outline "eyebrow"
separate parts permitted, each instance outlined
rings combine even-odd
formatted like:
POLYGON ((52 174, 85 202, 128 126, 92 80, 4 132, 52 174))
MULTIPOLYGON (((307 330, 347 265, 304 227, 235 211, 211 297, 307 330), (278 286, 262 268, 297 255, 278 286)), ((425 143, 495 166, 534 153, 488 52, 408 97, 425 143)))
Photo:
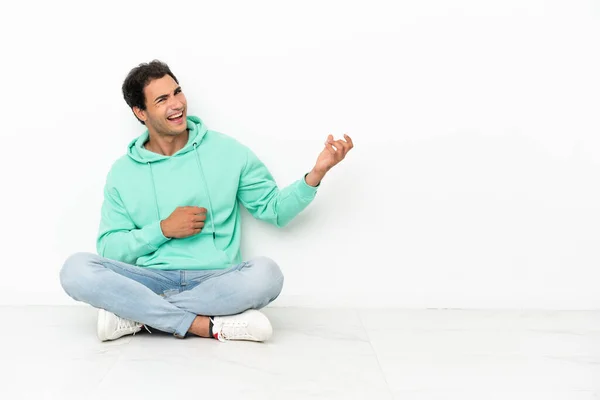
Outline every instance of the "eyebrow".
MULTIPOLYGON (((156 98, 155 98, 154 102, 156 102, 161 99, 166 98, 170 95, 167 94, 162 94, 164 95, 161 95, 156 98)), ((173 92, 178 92, 176 91, 181 90, 181 88, 179 85, 177 88, 175 88, 173 92)))

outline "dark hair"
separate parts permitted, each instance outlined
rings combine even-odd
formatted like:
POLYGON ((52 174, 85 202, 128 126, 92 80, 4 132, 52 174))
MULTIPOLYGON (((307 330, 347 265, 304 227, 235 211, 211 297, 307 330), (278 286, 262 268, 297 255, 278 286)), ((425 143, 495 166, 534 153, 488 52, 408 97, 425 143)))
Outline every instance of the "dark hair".
MULTIPOLYGON (((137 107, 143 110, 146 110, 144 89, 151 80, 159 79, 167 75, 171 76, 177 83, 179 83, 177 79, 170 69, 167 64, 158 60, 154 60, 149 63, 143 63, 132 69, 127 76, 122 85, 122 90, 125 101, 130 108, 137 107)), ((137 118, 141 123, 145 125, 145 123, 137 118)))

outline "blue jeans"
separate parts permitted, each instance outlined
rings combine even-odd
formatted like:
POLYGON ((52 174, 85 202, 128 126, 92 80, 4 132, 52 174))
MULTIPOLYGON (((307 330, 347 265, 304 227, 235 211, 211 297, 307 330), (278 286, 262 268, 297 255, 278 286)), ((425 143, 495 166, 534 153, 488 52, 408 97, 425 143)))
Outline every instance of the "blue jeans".
POLYGON ((238 314, 249 309, 263 308, 278 297, 282 288, 284 279, 281 270, 275 262, 265 257, 259 257, 223 270, 159 270, 144 268, 108 259, 89 253, 76 253, 67 259, 60 272, 60 281, 67 294, 74 299, 111 312, 119 316, 180 337, 184 337, 196 316, 217 316, 238 314))

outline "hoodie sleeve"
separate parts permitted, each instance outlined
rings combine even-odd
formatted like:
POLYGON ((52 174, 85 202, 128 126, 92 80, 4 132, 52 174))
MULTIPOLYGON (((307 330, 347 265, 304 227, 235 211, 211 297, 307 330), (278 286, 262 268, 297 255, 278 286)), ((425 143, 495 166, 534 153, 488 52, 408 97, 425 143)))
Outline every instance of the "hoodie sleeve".
POLYGON ((312 202, 317 192, 317 187, 313 187, 307 184, 304 177, 296 181, 290 185, 280 190, 271 174, 266 167, 251 150, 246 148, 246 163, 241 173, 237 196, 241 203, 255 218, 269 222, 276 226, 281 227, 286 225, 312 202))
POLYGON ((97 243, 97 250, 99 255, 110 259, 132 264, 140 257, 156 251, 160 246, 169 240, 163 234, 158 220, 138 229, 130 217, 121 200, 117 189, 107 182, 104 191, 104 199, 101 211, 101 218, 97 243))

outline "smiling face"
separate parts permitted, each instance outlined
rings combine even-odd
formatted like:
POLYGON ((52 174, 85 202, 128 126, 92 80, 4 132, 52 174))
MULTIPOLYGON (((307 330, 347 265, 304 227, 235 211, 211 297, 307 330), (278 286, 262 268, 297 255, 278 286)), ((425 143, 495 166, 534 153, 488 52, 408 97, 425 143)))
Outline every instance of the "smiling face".
POLYGON ((145 99, 145 110, 135 106, 133 110, 137 117, 144 122, 151 134, 162 136, 176 136, 186 131, 187 127, 187 102, 181 88, 175 80, 169 75, 166 75, 161 78, 151 80, 145 87, 143 91, 145 99))

